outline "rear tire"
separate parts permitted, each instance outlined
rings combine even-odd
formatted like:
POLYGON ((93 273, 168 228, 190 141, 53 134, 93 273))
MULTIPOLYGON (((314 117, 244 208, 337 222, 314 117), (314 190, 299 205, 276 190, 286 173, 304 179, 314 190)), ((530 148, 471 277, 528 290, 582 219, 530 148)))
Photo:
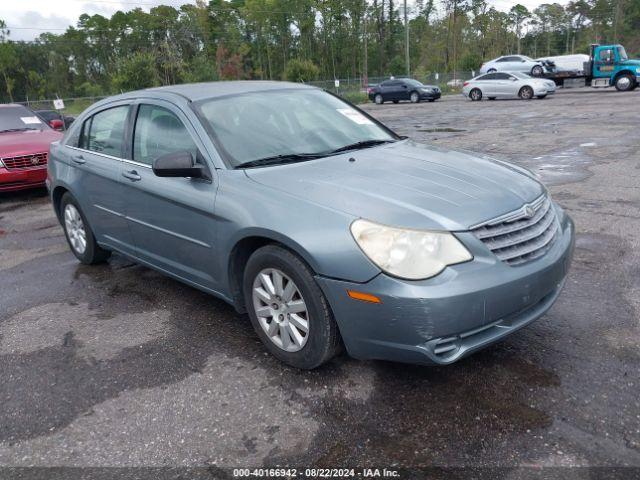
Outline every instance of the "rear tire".
POLYGON ((88 221, 74 197, 68 192, 62 196, 60 204, 61 221, 67 241, 72 252, 82 264, 90 265, 104 262, 110 257, 111 252, 100 247, 97 243, 88 221))
POLYGON ((629 74, 623 74, 616 78, 615 83, 615 88, 619 91, 632 91, 635 87, 636 81, 634 77, 629 74))
MULTIPOLYGON (((255 251, 248 260, 244 273, 243 288, 245 303, 253 327, 268 351, 281 361, 291 366, 302 369, 312 369, 324 364, 339 352, 341 345, 339 330, 324 294, 315 281, 313 272, 298 256, 283 248, 275 245, 268 245, 255 251), (289 351, 281 345, 293 340, 294 331, 288 338, 292 326, 299 325, 299 320, 289 323, 289 319, 287 287, 291 280, 296 291, 295 301, 304 303, 307 331, 301 346, 290 347, 289 351), (258 318, 257 310, 267 309, 271 300, 263 300, 259 295, 257 307, 254 294, 257 285, 265 285, 261 280, 265 271, 278 271, 285 277, 281 286, 272 283, 274 291, 268 292, 268 287, 259 287, 276 299, 278 308, 274 311, 283 313, 272 318, 269 313, 258 318), (267 330, 276 319, 279 320, 270 335, 267 330), (287 342, 281 341, 283 335, 287 338, 287 342)), ((305 333, 303 329, 294 329, 300 334, 305 333)))
POLYGON ((520 89, 519 94, 518 94, 520 98, 524 100, 528 100, 532 99, 534 95, 534 91, 533 90, 530 86, 524 86, 520 89))
POLYGON ((476 88, 475 88, 471 90, 469 94, 469 98, 473 101, 481 101, 482 99, 482 93, 480 89, 476 88))
POLYGON ((381 94, 376 94, 374 97, 374 102, 379 105, 383 104, 384 102, 383 98, 381 94))

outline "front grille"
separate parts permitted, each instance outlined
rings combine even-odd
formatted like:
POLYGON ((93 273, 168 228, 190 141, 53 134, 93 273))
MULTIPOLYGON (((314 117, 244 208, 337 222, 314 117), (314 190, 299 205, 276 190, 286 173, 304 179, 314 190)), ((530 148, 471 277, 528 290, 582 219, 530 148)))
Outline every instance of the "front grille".
POLYGON ((521 209, 503 216, 472 229, 472 233, 479 239, 502 261, 513 266, 523 264, 542 256, 550 249, 557 236, 559 227, 555 211, 549 196, 543 195, 529 205, 524 205, 521 209))
POLYGON ((47 164, 48 157, 48 153, 39 153, 27 155, 16 156, 14 157, 2 158, 2 161, 7 169, 22 169, 39 167, 43 166, 47 164))

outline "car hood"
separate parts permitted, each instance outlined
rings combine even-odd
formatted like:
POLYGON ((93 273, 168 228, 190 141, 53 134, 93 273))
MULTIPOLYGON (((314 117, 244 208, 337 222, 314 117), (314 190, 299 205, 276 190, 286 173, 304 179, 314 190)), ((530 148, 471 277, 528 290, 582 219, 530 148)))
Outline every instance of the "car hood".
POLYGON ((300 163, 245 170, 246 174, 255 181, 322 206, 388 225, 420 229, 459 231, 517 209, 544 193, 544 187, 518 167, 494 160, 408 141, 403 141, 382 146, 300 163))
POLYGON ((630 59, 623 62, 622 61, 622 65, 627 66, 640 67, 640 60, 630 59))
POLYGON ((34 153, 48 152, 51 143, 60 140, 63 135, 57 131, 48 129, 46 130, 35 130, 15 132, 10 132, 0 133, 0 158, 21 155, 26 155, 34 153))

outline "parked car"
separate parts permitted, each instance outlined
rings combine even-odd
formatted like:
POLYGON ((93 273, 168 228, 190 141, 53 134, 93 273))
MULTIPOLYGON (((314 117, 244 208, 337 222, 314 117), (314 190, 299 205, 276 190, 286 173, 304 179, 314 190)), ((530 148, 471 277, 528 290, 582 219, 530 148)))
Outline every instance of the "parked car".
POLYGON ((64 130, 68 129, 73 122, 75 117, 67 115, 63 115, 55 110, 36 110, 35 113, 44 121, 50 126, 56 130, 64 130))
POLYGON ((247 312, 258 336, 270 352, 285 363, 302 368, 314 368, 329 360, 344 345, 351 356, 428 364, 448 364, 502 338, 542 316, 558 298, 571 260, 574 241, 573 222, 532 173, 514 165, 416 143, 399 136, 363 111, 320 89, 301 84, 251 81, 167 86, 119 95, 94 104, 76 119, 63 141, 52 146, 49 173, 52 203, 74 254, 85 265, 105 261, 113 250, 233 304, 239 312, 247 312))
POLYGON ((62 139, 62 134, 53 130, 47 125, 32 111, 21 105, 7 104, 0 106, 0 191, 11 191, 44 186, 47 173, 46 168, 50 143, 62 139))
POLYGON ((529 73, 533 76, 537 77, 542 76, 545 72, 545 63, 540 60, 534 60, 529 57, 522 55, 510 55, 500 57, 482 64, 479 72, 482 74, 496 72, 516 72, 529 73))
POLYGON ((532 99, 534 96, 540 99, 544 99, 547 95, 555 93, 556 86, 553 81, 544 79, 530 77, 528 75, 516 72, 496 72, 478 76, 471 80, 465 82, 462 91, 462 95, 474 101, 480 101, 485 97, 491 100, 498 98, 520 98, 526 100, 532 99))
POLYGON ((432 102, 441 97, 441 91, 439 87, 431 85, 425 85, 415 79, 400 78, 387 80, 382 82, 376 86, 368 88, 367 92, 369 99, 377 104, 381 104, 387 101, 391 101, 394 103, 405 100, 415 103, 425 100, 432 102))

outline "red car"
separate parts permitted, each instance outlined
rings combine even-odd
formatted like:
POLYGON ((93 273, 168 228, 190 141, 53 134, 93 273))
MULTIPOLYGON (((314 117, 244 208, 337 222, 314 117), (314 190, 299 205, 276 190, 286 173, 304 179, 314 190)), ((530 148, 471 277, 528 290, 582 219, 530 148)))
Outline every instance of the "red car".
POLYGON ((0 106, 0 192, 44 186, 47 175, 47 164, 50 144, 62 138, 63 134, 54 130, 40 119, 34 112, 23 106, 19 105, 8 104, 0 106))

